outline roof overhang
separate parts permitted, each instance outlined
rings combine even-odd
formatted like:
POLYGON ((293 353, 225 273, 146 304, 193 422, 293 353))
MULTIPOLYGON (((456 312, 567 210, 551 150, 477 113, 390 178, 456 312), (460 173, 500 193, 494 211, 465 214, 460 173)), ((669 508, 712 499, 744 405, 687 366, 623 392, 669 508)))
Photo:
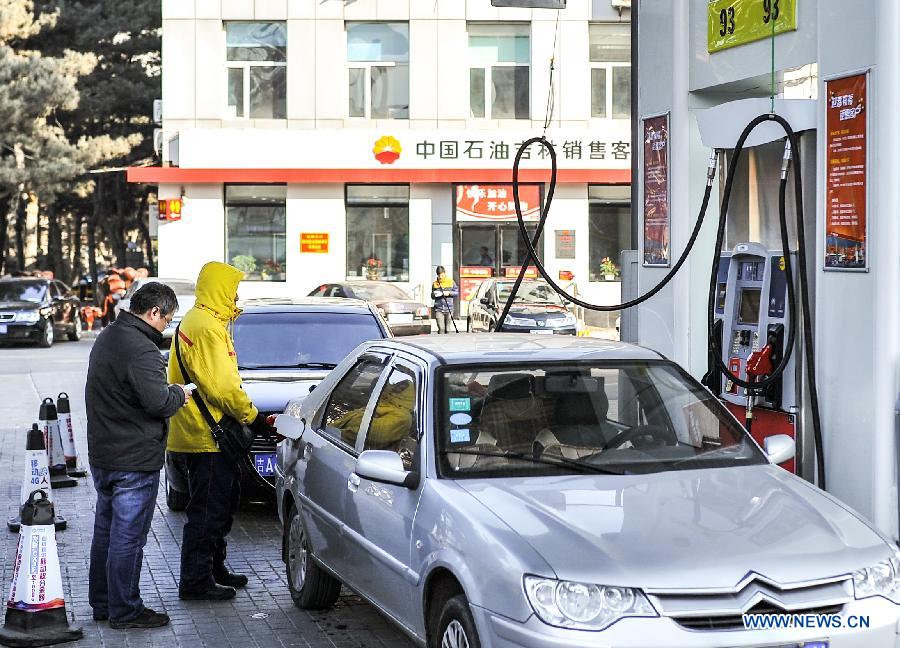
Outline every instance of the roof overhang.
MULTIPOLYGON (((388 168, 380 169, 294 169, 228 168, 132 167, 127 170, 127 182, 149 184, 215 184, 238 183, 273 184, 415 183, 507 183, 512 181, 512 167, 501 169, 425 169, 388 168)), ((562 184, 629 184, 631 180, 631 169, 558 169, 557 181, 562 184)), ((520 169, 519 178, 521 182, 549 182, 550 169, 529 169, 520 169)))

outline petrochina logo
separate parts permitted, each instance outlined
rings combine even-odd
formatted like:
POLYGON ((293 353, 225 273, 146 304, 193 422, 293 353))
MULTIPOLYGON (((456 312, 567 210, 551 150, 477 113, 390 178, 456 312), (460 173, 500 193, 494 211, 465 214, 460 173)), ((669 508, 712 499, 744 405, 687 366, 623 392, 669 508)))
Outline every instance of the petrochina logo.
POLYGON ((373 149, 374 157, 382 164, 393 164, 399 158, 402 151, 402 147, 397 139, 391 136, 383 136, 376 141, 373 149))

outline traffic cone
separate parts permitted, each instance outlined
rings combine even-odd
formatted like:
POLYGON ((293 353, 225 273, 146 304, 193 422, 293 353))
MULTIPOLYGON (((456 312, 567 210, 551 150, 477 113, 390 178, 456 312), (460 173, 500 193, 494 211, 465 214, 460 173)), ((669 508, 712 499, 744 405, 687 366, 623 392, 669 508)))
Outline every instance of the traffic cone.
POLYGON ((48 458, 50 478, 52 488, 64 488, 76 486, 78 482, 67 474, 65 456, 63 450, 56 407, 52 398, 45 398, 41 404, 39 416, 43 429, 44 442, 48 458))
MULTIPOLYGON (((20 512, 14 517, 9 518, 7 524, 9 530, 13 532, 19 532, 21 523, 21 511, 33 491, 39 489, 44 492, 48 500, 52 501, 52 496, 46 450, 44 446, 43 435, 37 424, 33 424, 27 436, 25 469, 20 502, 20 512)), ((54 519, 55 530, 60 531, 66 529, 67 523, 63 517, 57 515, 54 519)))
POLYGON ((70 400, 67 393, 63 392, 58 395, 56 407, 57 407, 59 426, 67 472, 70 477, 86 477, 86 471, 78 465, 78 459, 77 450, 74 437, 74 428, 72 420, 70 400))
POLYGON ((32 492, 22 510, 22 522, 12 580, 7 606, 4 626, 0 631, 0 644, 15 647, 44 646, 76 640, 83 636, 82 628, 70 625, 65 605, 54 526, 54 511, 53 504, 41 489, 32 492))

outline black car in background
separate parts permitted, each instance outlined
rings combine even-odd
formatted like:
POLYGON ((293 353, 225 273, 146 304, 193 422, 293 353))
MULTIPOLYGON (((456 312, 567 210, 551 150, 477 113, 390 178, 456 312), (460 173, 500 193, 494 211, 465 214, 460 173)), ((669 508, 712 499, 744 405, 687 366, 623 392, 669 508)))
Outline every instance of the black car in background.
POLYGON ((43 348, 48 348, 58 339, 65 335, 71 341, 81 340, 83 329, 80 310, 81 303, 68 286, 58 280, 33 277, 2 277, 0 281, 0 342, 32 342, 43 348))
MULTIPOLYGON (((347 355, 364 341, 391 337, 390 329, 373 305, 360 300, 319 298, 302 298, 292 300, 270 299, 247 300, 239 304, 244 311, 234 324, 234 344, 243 386, 251 400, 264 415, 281 414, 290 400, 298 400, 306 395, 347 355)), ((243 475, 242 490, 251 500, 274 493, 276 446, 274 441, 256 436, 251 448, 251 461, 255 470, 246 465, 243 475)), ((166 486, 167 504, 171 510, 184 510, 188 501, 188 488, 185 468, 174 454, 166 453, 166 486)))
MULTIPOLYGON (((524 280, 516 295, 516 299, 503 325, 502 332, 522 332, 538 334, 558 334, 577 335, 577 319, 557 293, 543 280, 524 280)), ((513 279, 488 279, 483 282, 469 304, 467 323, 467 331, 497 331, 497 322, 514 284, 513 279)))
POLYGON ((412 299, 398 286, 389 282, 370 280, 363 281, 328 283, 321 285, 311 292, 309 296, 326 297, 354 298, 371 302, 387 320, 394 336, 426 334, 431 332, 430 310, 428 306, 412 299))

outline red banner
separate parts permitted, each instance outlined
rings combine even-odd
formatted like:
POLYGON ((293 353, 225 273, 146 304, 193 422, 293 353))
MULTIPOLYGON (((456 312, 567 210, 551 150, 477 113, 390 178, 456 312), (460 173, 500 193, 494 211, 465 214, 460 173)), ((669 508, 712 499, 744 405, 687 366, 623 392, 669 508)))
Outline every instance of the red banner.
POLYGON ((668 266, 670 261, 669 253, 670 239, 669 194, 668 182, 669 178, 668 145, 669 141, 668 124, 668 115, 645 119, 643 123, 643 178, 644 200, 644 254, 643 265, 648 266, 668 266))
MULTIPOLYGON (((464 184, 456 186, 456 199, 457 221, 505 221, 516 220, 515 204, 512 185, 490 184, 464 184)), ((528 221, 535 221, 539 219, 541 206, 540 185, 532 185, 520 184, 519 189, 520 204, 523 216, 528 221)))
POLYGON ((867 263, 867 74, 860 74, 826 82, 826 170, 825 269, 866 269, 867 263))

